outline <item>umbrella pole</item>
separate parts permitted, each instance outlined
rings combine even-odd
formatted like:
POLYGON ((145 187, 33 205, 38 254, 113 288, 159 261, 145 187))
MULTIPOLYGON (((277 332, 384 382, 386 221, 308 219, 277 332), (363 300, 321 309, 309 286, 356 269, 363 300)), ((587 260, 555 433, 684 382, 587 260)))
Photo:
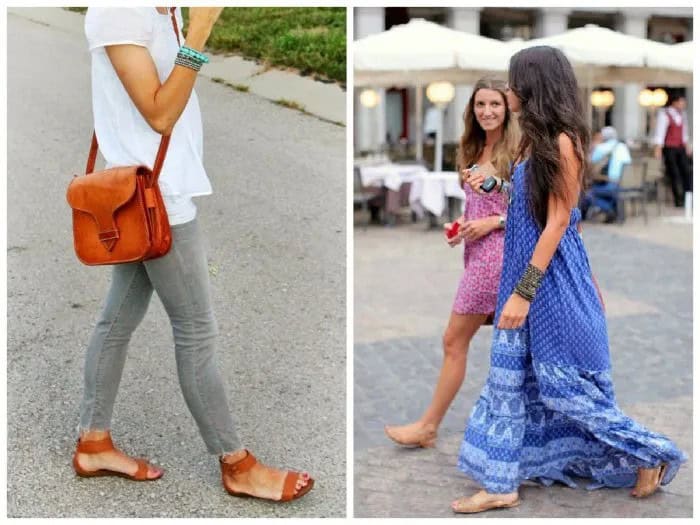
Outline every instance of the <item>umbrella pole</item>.
POLYGON ((593 120, 591 99, 592 85, 592 73, 591 68, 589 65, 586 69, 587 73, 586 77, 585 90, 585 103, 587 119, 587 123, 591 132, 592 132, 593 120))
POLYGON ((415 109, 416 113, 415 118, 416 128, 415 133, 416 155, 416 161, 423 161, 423 112, 422 108, 423 104, 423 86, 419 84, 415 86, 415 109))

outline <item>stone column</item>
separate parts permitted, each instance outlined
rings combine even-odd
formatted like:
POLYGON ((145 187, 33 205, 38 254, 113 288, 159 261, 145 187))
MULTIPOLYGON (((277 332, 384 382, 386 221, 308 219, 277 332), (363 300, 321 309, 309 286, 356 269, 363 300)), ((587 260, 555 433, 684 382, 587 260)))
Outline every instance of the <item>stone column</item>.
MULTIPOLYGON (((693 88, 692 83, 686 87, 687 111, 688 117, 689 133, 692 141, 693 135, 693 88)), ((687 40, 693 40, 693 31, 694 25, 691 18, 690 28, 687 40)))
MULTIPOLYGON (((462 115, 473 89, 472 85, 458 85, 456 87, 454 100, 447 106, 444 121, 444 140, 449 143, 453 143, 458 141, 463 129, 462 115)), ((480 14, 481 8, 477 7, 456 7, 452 8, 448 8, 448 15, 447 24, 449 28, 472 34, 480 35, 480 14)))
MULTIPOLYGON (((365 108, 360 102, 361 89, 354 89, 354 114, 355 118, 354 135, 355 151, 368 150, 378 150, 385 140, 386 132, 386 122, 385 89, 377 89, 380 99, 379 105, 374 108, 365 108)), ((385 30, 385 16, 383 7, 360 7, 354 9, 354 36, 355 40, 374 34, 380 33, 385 30)))
POLYGON ((539 10, 536 15, 535 28, 535 39, 558 34, 565 32, 568 28, 568 18, 572 8, 547 7, 539 10))
MULTIPOLYGON (((614 89, 615 99, 612 115, 612 125, 617 129, 619 137, 624 140, 632 139, 637 140, 645 139, 646 110, 638 103, 639 93, 644 86, 634 83, 627 83, 614 89)), ((648 19, 651 13, 648 9, 634 8, 624 9, 618 21, 616 30, 631 35, 642 38, 647 38, 647 31, 648 19)))

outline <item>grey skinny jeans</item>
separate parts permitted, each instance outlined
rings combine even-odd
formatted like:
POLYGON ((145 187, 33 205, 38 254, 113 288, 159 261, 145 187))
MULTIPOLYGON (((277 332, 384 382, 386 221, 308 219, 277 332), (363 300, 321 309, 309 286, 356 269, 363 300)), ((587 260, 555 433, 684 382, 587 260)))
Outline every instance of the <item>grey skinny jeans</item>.
POLYGON ((163 257, 143 262, 114 265, 111 286, 101 313, 88 345, 85 366, 85 384, 80 413, 80 430, 109 430, 113 407, 126 358, 128 344, 132 334, 145 315, 154 289, 163 303, 172 325, 179 382, 187 405, 195 420, 208 450, 212 454, 220 455, 239 450, 241 447, 227 403, 223 384, 215 362, 215 343, 218 333, 218 327, 211 307, 208 266, 201 232, 197 219, 172 227, 173 242, 170 251, 163 257))

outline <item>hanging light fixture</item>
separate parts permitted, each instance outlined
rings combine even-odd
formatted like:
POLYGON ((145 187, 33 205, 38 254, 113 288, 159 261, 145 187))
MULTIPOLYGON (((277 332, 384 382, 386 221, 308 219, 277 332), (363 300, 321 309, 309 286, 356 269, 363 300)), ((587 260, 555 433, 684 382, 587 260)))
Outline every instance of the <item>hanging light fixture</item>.
POLYGON ((436 134, 435 152, 434 161, 434 171, 438 172, 442 170, 443 125, 443 110, 453 99, 455 95, 455 86, 449 82, 443 81, 439 82, 434 82, 428 85, 426 92, 428 99, 437 107, 439 116, 436 134))
POLYGON ((639 104, 644 107, 647 108, 654 105, 654 97, 653 92, 649 89, 644 89, 639 93, 638 100, 639 104))
POLYGON ((665 90, 661 88, 656 88, 652 93, 652 105, 656 107, 661 107, 665 106, 668 100, 668 95, 665 90))
POLYGON ((360 97, 360 101, 363 106, 371 109, 375 107, 379 104, 379 94, 375 90, 371 89, 366 89, 361 92, 360 97))

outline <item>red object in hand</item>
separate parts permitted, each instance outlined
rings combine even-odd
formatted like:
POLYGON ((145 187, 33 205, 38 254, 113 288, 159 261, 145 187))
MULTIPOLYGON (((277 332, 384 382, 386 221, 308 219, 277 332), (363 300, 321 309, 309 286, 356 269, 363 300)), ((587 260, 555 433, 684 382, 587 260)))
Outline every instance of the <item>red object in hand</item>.
POLYGON ((459 230, 459 222, 455 221, 450 227, 447 231, 447 236, 448 238, 452 238, 456 236, 458 234, 459 230))

